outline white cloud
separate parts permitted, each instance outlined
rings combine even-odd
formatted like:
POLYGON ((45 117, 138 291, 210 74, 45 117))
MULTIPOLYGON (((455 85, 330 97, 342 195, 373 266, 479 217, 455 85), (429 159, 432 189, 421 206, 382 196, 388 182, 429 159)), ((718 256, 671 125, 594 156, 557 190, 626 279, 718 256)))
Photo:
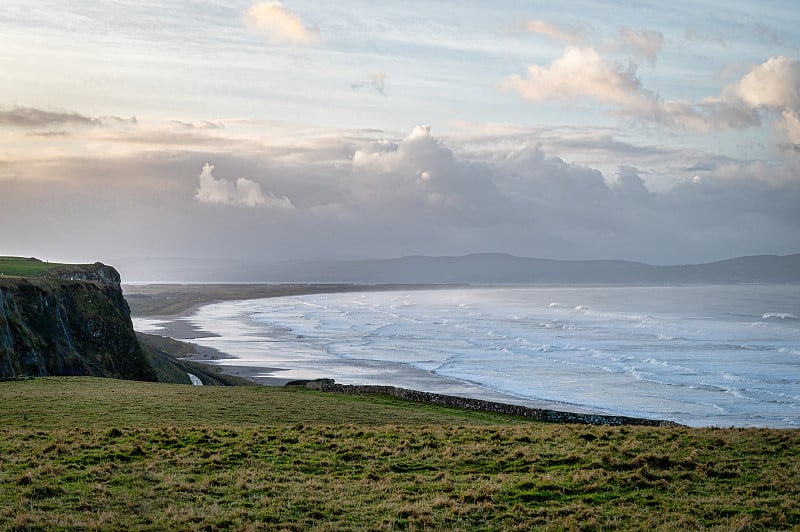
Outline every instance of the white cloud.
POLYGON ((308 45, 319 42, 320 37, 318 28, 308 27, 299 16, 291 12, 280 1, 268 1, 252 5, 244 14, 243 19, 245 27, 254 32, 265 35, 272 44, 308 45))
POLYGON ((800 106, 800 62, 783 56, 769 58, 766 62, 756 66, 739 81, 727 87, 724 92, 724 96, 730 99, 738 99, 751 108, 796 109, 800 106))
MULTIPOLYGON (((772 123, 777 133, 795 145, 800 134, 798 120, 800 113, 800 62, 784 56, 773 57, 754 67, 739 80, 723 88, 719 94, 697 102, 659 100, 653 92, 643 87, 635 73, 635 64, 625 68, 618 63, 604 57, 593 48, 568 46, 560 57, 548 66, 533 65, 528 67, 527 77, 512 76, 501 82, 500 89, 519 93, 524 99, 538 102, 550 100, 570 101, 583 97, 590 97, 600 102, 613 105, 617 114, 636 117, 643 121, 701 132, 716 130, 759 127, 766 123, 772 123)), ((655 60, 660 40, 648 37, 646 33, 631 32, 629 41, 638 43, 639 52, 655 60)))
POLYGON ((195 194, 195 199, 202 203, 240 206, 247 207, 266 207, 278 210, 293 210, 294 206, 288 198, 284 196, 280 198, 271 193, 264 194, 261 189, 261 185, 254 181, 241 177, 233 181, 222 178, 216 178, 213 174, 214 166, 206 162, 198 178, 199 184, 195 194))
POLYGON ((716 129, 758 127, 766 123, 772 123, 778 135, 791 143, 796 144, 800 136, 797 117, 800 110, 800 62, 784 56, 775 56, 754 67, 739 80, 723 88, 720 95, 701 102, 695 106, 704 114, 708 128, 716 129))
POLYGON ((643 30, 638 32, 628 27, 623 27, 620 31, 623 43, 623 47, 633 52, 636 57, 645 59, 652 64, 655 64, 664 42, 664 38, 661 32, 647 30, 643 30))
POLYGON ((627 110, 645 111, 651 110, 655 101, 653 94, 644 89, 631 68, 627 69, 618 64, 605 59, 592 48, 569 46, 560 57, 547 67, 533 65, 528 67, 527 78, 516 75, 507 78, 501 85, 501 89, 518 92, 525 100, 541 101, 553 99, 570 100, 580 97, 591 97, 603 102, 616 104, 627 110))
POLYGON ((718 96, 710 97, 700 102, 666 102, 658 104, 658 117, 661 122, 671 126, 685 127, 693 130, 702 131, 759 127, 766 123, 772 123, 778 135, 784 137, 791 143, 796 143, 800 136, 798 132, 797 117, 800 110, 800 62, 784 56, 776 56, 754 67, 737 81, 724 87, 718 96))
POLYGON ((527 31, 547 37, 555 41, 571 44, 576 44, 582 41, 582 36, 579 31, 571 30, 566 30, 554 25, 538 19, 530 19, 525 22, 524 27, 527 31))

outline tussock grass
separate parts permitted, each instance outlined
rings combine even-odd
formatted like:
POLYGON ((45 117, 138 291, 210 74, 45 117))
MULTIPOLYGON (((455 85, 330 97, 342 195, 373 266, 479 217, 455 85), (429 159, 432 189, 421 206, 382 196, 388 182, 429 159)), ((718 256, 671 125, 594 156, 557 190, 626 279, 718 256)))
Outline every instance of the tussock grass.
POLYGON ((667 529, 703 528, 726 529, 800 527, 800 458, 800 431, 783 430, 598 427, 536 423, 506 417, 411 404, 383 397, 351 397, 280 388, 203 388, 76 378, 0 383, 0 405, 4 421, 0 434, 0 521, 7 528, 190 530, 243 529, 290 530, 487 530, 652 528, 667 529))

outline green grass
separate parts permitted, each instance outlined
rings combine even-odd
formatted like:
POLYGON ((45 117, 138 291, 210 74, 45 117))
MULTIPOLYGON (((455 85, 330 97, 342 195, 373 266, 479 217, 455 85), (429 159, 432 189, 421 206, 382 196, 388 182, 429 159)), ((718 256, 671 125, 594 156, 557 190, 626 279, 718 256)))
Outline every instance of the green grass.
POLYGON ((175 384, 149 383, 98 378, 72 377, 52 377, 0 383, 0 408, 4 426, 36 430, 81 426, 92 427, 122 427, 159 428, 167 426, 288 425, 300 423, 329 424, 353 423, 361 425, 380 425, 401 422, 405 424, 522 423, 516 419, 487 413, 440 408, 429 405, 420 405, 389 397, 335 396, 307 390, 301 387, 275 387, 253 386, 227 387, 197 387, 175 384))
POLYGON ((388 398, 327 395, 300 389, 244 387, 210 388, 79 378, 59 378, 0 383, 0 528, 10 529, 191 530, 250 529, 281 530, 383 530, 676 529, 788 529, 800 527, 800 431, 783 430, 598 427, 536 423, 507 417, 412 404, 388 398))
POLYGON ((20 277, 24 276, 35 277, 39 276, 51 269, 65 264, 44 262, 34 258, 29 258, 0 256, 0 273, 4 276, 13 276, 20 277))

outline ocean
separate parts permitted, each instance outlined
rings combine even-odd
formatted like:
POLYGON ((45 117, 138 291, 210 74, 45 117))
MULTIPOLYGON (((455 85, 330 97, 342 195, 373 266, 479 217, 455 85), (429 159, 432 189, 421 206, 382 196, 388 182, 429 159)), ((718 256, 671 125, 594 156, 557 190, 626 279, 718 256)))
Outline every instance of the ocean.
POLYGON ((187 320, 209 336, 190 339, 195 343, 217 349, 230 356, 220 364, 265 367, 265 374, 287 378, 334 378, 338 383, 382 384, 526 405, 671 420, 691 426, 800 427, 800 285, 739 285, 729 286, 586 287, 492 287, 327 294, 216 303, 202 307, 187 320))

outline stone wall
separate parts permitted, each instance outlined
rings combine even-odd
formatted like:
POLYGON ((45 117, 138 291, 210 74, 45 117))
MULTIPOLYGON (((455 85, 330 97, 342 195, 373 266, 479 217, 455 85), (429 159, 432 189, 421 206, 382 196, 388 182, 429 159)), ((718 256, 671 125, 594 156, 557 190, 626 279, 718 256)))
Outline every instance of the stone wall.
POLYGON ((524 417, 539 421, 599 425, 633 425, 667 427, 676 427, 681 425, 670 421, 610 415, 577 413, 529 407, 419 391, 388 386, 358 385, 344 385, 335 383, 331 378, 305 382, 307 388, 328 392, 352 394, 379 394, 391 396, 414 402, 432 404, 456 408, 489 412, 524 417))

